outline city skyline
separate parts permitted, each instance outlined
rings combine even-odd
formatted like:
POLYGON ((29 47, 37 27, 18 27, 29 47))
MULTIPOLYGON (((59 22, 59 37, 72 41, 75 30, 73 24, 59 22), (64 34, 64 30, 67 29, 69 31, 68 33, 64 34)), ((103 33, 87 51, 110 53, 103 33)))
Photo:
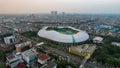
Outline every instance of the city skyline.
POLYGON ((34 13, 50 13, 50 11, 56 11, 70 13, 79 13, 83 14, 81 13, 94 14, 98 14, 96 13, 101 14, 120 14, 120 10, 118 6, 120 6, 119 2, 120 4, 120 1, 118 0, 49 0, 51 1, 47 0, 0 0, 0 14, 19 14, 34 13))

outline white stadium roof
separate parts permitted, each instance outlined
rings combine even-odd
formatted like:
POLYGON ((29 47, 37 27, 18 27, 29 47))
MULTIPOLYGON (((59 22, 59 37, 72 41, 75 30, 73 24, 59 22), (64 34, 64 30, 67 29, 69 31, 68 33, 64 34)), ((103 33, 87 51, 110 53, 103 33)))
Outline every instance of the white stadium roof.
MULTIPOLYGON (((79 31, 77 33, 73 34, 64 34, 59 32, 55 30, 45 30, 49 27, 43 27, 40 31, 39 29, 38 36, 49 39, 54 41, 66 43, 74 43, 83 42, 89 39, 89 37, 88 33, 84 32, 86 31, 79 30, 69 26, 66 27, 77 31, 79 31)), ((60 26, 60 28, 61 28, 61 27, 60 26)), ((64 28, 64 27, 63 26, 63 28, 64 28)))

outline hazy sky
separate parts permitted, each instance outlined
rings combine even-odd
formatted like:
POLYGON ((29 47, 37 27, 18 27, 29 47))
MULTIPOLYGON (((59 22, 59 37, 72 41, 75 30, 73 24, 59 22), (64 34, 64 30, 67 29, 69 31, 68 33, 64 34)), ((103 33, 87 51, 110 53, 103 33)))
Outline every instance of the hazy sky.
POLYGON ((6 14, 10 13, 14 14, 12 13, 50 13, 50 11, 57 10, 55 11, 70 13, 119 13, 120 15, 120 0, 0 0, 0 14, 2 13, 6 14))

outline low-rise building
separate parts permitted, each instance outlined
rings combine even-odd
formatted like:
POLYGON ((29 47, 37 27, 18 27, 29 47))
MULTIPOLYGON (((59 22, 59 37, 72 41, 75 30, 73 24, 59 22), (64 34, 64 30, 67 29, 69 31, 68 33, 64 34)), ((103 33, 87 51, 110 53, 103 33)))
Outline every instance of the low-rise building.
POLYGON ((51 61, 49 61, 49 62, 42 66, 41 68, 57 68, 57 64, 55 62, 51 61))
POLYGON ((76 55, 85 57, 86 56, 88 58, 90 58, 94 51, 95 51, 96 47, 96 45, 88 44, 82 44, 84 45, 77 46, 73 46, 69 47, 68 51, 71 53, 76 55))
POLYGON ((20 53, 26 50, 31 48, 32 46, 32 45, 31 41, 26 41, 26 42, 18 44, 15 45, 17 53, 20 53))
POLYGON ((120 42, 112 42, 111 45, 119 46, 120 48, 120 42))
POLYGON ((46 63, 48 59, 50 59, 49 55, 45 54, 40 54, 38 57, 38 61, 37 59, 38 63, 43 64, 45 64, 46 63))
POLYGON ((18 64, 15 68, 26 68, 26 67, 25 63, 22 62, 18 64))
POLYGON ((30 49, 22 53, 23 60, 26 62, 28 67, 37 60, 37 56, 35 51, 32 49, 30 49))
POLYGON ((20 57, 22 56, 11 55, 7 57, 6 57, 8 65, 12 68, 16 67, 20 62, 23 62, 22 58, 20 57))
POLYGON ((95 37, 94 39, 93 37, 93 42, 96 43, 102 43, 103 39, 102 37, 95 37))
POLYGON ((7 36, 9 37, 4 37, 4 41, 6 44, 10 44, 15 42, 15 36, 7 36))

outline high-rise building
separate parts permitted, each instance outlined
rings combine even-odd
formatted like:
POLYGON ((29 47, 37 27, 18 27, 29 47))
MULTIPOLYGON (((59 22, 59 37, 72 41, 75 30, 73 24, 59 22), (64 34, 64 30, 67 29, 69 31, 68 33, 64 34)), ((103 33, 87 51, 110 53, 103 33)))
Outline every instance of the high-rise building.
POLYGON ((60 13, 64 16, 65 14, 65 12, 60 13))
POLYGON ((51 11, 52 16, 53 15, 57 15, 59 13, 56 11, 51 11))

